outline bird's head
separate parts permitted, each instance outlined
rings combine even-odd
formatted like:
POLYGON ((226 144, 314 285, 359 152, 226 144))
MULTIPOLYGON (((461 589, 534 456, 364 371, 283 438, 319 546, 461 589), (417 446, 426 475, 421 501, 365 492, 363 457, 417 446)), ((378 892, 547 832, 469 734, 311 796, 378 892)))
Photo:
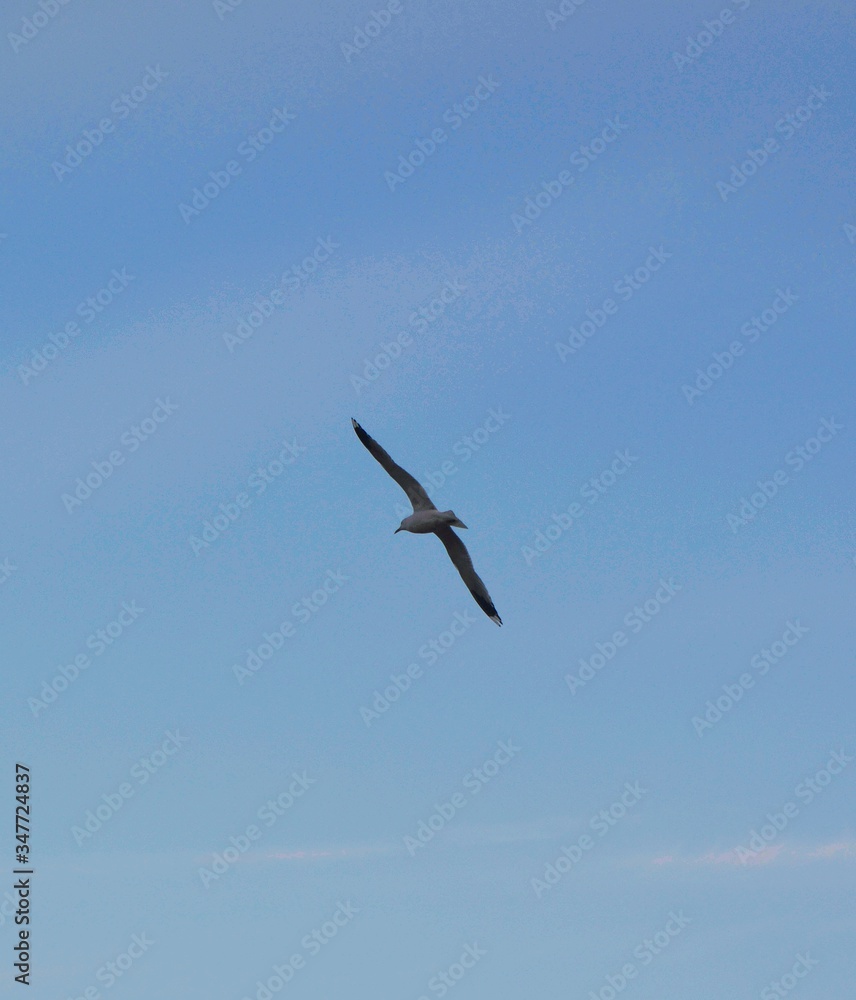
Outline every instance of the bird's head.
POLYGON ((394 534, 403 531, 407 530, 404 525, 404 521, 402 521, 400 526, 396 529, 395 528, 394 534))

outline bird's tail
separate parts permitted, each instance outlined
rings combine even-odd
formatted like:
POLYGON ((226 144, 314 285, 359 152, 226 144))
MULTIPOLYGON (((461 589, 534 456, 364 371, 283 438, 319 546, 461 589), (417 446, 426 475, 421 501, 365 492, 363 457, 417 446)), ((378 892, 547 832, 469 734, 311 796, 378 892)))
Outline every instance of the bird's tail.
POLYGON ((450 510, 443 513, 449 518, 448 523, 450 526, 468 530, 466 525, 455 515, 453 511, 450 510))

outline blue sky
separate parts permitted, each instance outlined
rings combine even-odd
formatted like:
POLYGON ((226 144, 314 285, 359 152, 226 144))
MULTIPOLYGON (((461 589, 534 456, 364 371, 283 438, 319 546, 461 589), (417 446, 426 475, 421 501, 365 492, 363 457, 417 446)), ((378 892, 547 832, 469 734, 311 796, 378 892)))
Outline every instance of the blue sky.
MULTIPOLYGON (((844 3, 723 4, 433 4, 235 5, 16 3, 4 10, 2 200, 4 490, 0 598, 9 667, 2 702, 7 817, 13 815, 13 762, 30 767, 33 799, 32 996, 58 998, 398 996, 589 998, 844 997, 852 980, 855 754, 852 694, 856 519, 848 506, 853 466, 854 13, 844 3), (394 533, 407 501, 352 434, 352 415, 470 527, 464 539, 505 623, 499 630, 478 610, 436 539, 394 533)), ((6 962, 0 992, 14 989, 13 842, 6 824, 0 930, 6 962)))

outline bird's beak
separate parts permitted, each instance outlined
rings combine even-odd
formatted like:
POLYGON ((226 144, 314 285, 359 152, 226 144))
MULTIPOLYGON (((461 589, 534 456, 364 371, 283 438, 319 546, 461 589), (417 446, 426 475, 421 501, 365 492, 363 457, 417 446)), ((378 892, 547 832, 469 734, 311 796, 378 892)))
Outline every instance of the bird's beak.
POLYGON ((394 534, 399 532, 399 531, 403 530, 403 529, 399 527, 398 529, 395 529, 394 534))

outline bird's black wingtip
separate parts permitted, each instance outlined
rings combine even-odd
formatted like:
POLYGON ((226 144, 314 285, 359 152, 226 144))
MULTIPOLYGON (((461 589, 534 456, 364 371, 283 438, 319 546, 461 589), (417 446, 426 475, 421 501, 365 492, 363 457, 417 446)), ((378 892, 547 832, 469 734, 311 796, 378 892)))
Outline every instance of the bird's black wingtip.
POLYGON ((358 438, 366 447, 370 449, 372 440, 365 430, 362 427, 354 418, 351 418, 353 427, 358 438))
POLYGON ((502 621, 493 604, 489 599, 486 599, 480 595, 471 591, 472 595, 478 604, 487 616, 499 626, 502 626, 502 621))

